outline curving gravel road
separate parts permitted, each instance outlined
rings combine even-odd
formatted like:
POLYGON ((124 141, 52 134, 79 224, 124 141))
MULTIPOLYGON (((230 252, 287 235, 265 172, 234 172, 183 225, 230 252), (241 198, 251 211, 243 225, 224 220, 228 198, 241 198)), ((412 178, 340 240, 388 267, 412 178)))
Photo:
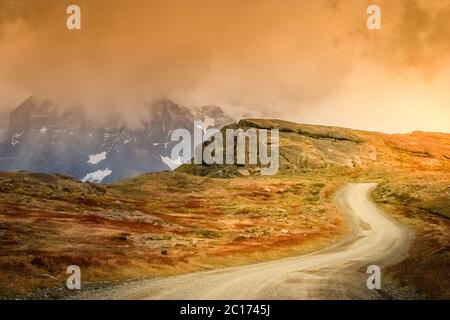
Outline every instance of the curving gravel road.
POLYGON ((397 263, 406 258, 413 236, 412 232, 383 213, 370 199, 370 192, 377 186, 373 182, 362 184, 348 184, 336 193, 335 202, 342 212, 346 214, 353 230, 350 236, 328 248, 306 255, 250 265, 164 278, 147 280, 98 292, 89 297, 96 299, 294 299, 373 299, 382 298, 380 291, 367 289, 366 282, 368 276, 366 272, 367 266, 374 264, 379 265, 382 271, 384 266, 397 263))

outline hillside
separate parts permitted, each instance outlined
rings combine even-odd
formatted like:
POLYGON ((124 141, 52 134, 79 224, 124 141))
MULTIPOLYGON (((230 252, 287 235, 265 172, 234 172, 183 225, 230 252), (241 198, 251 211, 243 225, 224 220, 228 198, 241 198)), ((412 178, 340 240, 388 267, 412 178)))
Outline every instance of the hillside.
POLYGON ((408 297, 421 294, 431 297, 449 297, 449 270, 449 190, 450 134, 416 132, 408 135, 391 135, 340 128, 297 124, 278 120, 243 120, 231 127, 280 128, 280 172, 274 176, 260 176, 255 166, 228 166, 184 165, 175 172, 151 173, 105 185, 82 183, 77 179, 62 175, 24 172, 0 173, 0 270, 1 296, 57 297, 69 294, 64 288, 67 265, 76 264, 82 268, 84 284, 91 288, 106 282, 182 273, 267 260, 306 253, 329 245, 346 236, 350 230, 346 220, 338 211, 332 201, 334 192, 346 182, 359 181, 381 183, 372 197, 390 213, 416 231, 416 240, 408 260, 389 271, 392 286, 404 288, 405 292, 392 294, 408 297), (422 274, 425 269, 434 270, 436 276, 422 274))
POLYGON ((65 176, 19 172, 0 174, 0 280, 3 285, 1 294, 24 294, 37 287, 60 285, 65 278, 65 268, 72 263, 82 267, 84 280, 89 281, 123 279, 180 273, 222 266, 254 262, 302 253, 328 245, 345 234, 347 228, 344 220, 330 203, 330 198, 339 181, 333 177, 309 175, 290 180, 257 178, 220 180, 198 177, 180 173, 157 173, 144 175, 112 185, 102 186, 83 183, 65 176))
MULTIPOLYGON (((310 125, 301 124, 280 120, 248 119, 222 128, 223 133, 227 128, 248 130, 249 128, 268 129, 277 128, 280 133, 280 166, 279 173, 284 174, 296 174, 315 169, 352 168, 367 169, 371 168, 378 169, 387 167, 397 170, 423 170, 446 171, 450 170, 450 134, 417 132, 410 134, 397 134, 393 135, 355 130, 337 127, 310 125)), ((227 177, 245 174, 256 175, 260 173, 258 166, 244 166, 216 165, 212 166, 204 165, 191 165, 187 164, 179 168, 178 171, 213 177, 227 177)))

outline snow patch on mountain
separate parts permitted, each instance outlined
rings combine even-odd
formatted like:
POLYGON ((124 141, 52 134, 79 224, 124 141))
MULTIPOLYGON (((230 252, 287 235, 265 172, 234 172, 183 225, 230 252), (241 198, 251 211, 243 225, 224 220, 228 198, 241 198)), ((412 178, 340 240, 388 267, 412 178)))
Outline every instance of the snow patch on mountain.
POLYGON ((106 153, 104 150, 103 152, 96 154, 89 155, 89 161, 88 159, 87 163, 92 164, 97 164, 106 159, 106 153))
POLYGON ((109 168, 107 168, 103 170, 98 170, 94 172, 89 173, 82 179, 80 180, 83 182, 95 182, 100 183, 105 177, 109 176, 112 172, 109 168))

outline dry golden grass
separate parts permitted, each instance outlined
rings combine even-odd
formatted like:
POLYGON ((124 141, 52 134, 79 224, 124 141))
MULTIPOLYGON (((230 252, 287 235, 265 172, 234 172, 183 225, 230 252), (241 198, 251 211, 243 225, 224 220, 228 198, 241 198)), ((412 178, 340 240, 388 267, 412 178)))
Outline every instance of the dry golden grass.
POLYGON ((385 210, 393 215, 396 219, 412 228, 416 234, 416 238, 408 258, 399 264, 389 269, 389 276, 402 286, 411 286, 420 294, 429 298, 450 299, 450 179, 450 172, 431 172, 406 172, 398 174, 381 184, 373 195, 374 200, 380 203, 385 210))
POLYGON ((70 180, 55 181, 62 191, 52 191, 47 184, 60 177, 30 176, 26 173, 2 174, 2 179, 7 179, 9 187, 0 194, 0 279, 3 296, 22 295, 40 287, 60 286, 65 284, 67 266, 75 264, 81 267, 83 281, 106 281, 176 274, 263 261, 305 253, 331 244, 348 232, 346 222, 331 203, 333 192, 342 182, 328 174, 306 174, 300 177, 259 177, 226 179, 211 179, 179 173, 164 173, 148 174, 105 187, 84 185, 70 180), (80 189, 91 197, 89 205, 85 204, 87 196, 70 196, 71 192, 80 193, 80 189), (48 192, 53 192, 51 200, 47 197, 48 192), (25 180, 28 188, 22 188, 25 180))
MULTIPOLYGON (((344 181, 379 182, 381 186, 373 196, 393 215, 416 230, 417 238, 409 259, 391 270, 395 277, 413 285, 432 297, 448 297, 449 279, 448 195, 450 164, 450 134, 416 132, 409 135, 391 135, 320 126, 297 125, 292 123, 256 120, 258 126, 280 126, 280 173, 273 177, 250 176, 245 178, 217 179, 190 175, 180 172, 147 174, 106 186, 86 184, 64 176, 27 173, 0 173, 0 296, 24 295, 40 287, 64 286, 66 277, 65 270, 69 264, 81 266, 83 281, 122 280, 183 273, 214 268, 262 261, 309 252, 331 244, 350 232, 345 219, 332 204, 333 193, 344 181)), ((223 177, 234 176, 238 167, 185 165, 180 171, 223 177)))

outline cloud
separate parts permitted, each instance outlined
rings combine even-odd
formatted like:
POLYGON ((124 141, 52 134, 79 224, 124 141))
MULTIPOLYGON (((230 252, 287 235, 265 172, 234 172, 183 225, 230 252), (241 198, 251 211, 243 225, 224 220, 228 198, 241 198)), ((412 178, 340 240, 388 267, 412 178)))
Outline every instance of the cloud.
MULTIPOLYGON (((104 118, 104 114, 118 114, 132 124, 139 120, 144 102, 166 97, 187 105, 217 104, 232 107, 244 106, 265 116, 301 121, 313 113, 339 113, 330 102, 349 88, 349 80, 356 87, 377 73, 378 79, 369 91, 383 83, 400 81, 402 87, 415 82, 409 73, 418 72, 425 82, 419 90, 427 90, 448 64, 446 58, 449 47, 448 3, 444 1, 378 1, 382 9, 382 31, 370 33, 365 26, 367 1, 357 1, 239 0, 216 1, 204 0, 137 0, 125 1, 78 0, 82 13, 82 31, 70 31, 65 28, 66 7, 73 2, 64 0, 4 0, 0 4, 0 110, 11 109, 33 93, 58 101, 60 105, 84 109, 91 118, 104 118), (365 70, 376 73, 364 74, 358 66, 372 64, 365 70)), ((359 120, 351 112, 348 116, 356 128, 359 120)), ((365 107, 353 105, 354 111, 365 107)), ((321 118, 312 117, 313 121, 321 122, 321 118)), ((346 103, 352 105, 351 95, 346 103)), ((378 129, 384 130, 381 122, 378 129)))
POLYGON ((95 106, 128 104, 128 108, 152 98, 169 97, 192 103, 229 103, 245 105, 272 105, 281 100, 292 101, 311 101, 318 100, 336 87, 341 77, 352 69, 346 46, 337 46, 331 42, 333 36, 325 31, 329 22, 323 4, 301 4, 297 1, 245 1, 195 1, 188 3, 184 1, 107 1, 80 1, 84 29, 80 31, 68 31, 65 27, 65 1, 43 1, 33 2, 16 0, 6 2, 0 29, 8 39, 0 43, 5 79, 16 91, 36 93, 80 104, 88 103, 95 106))
POLYGON ((397 71, 402 68, 415 69, 420 72, 425 80, 431 80, 439 71, 443 65, 448 65, 450 57, 448 53, 450 49, 450 25, 448 17, 450 16, 450 3, 443 1, 432 2, 428 1, 409 0, 400 2, 398 6, 388 18, 385 29, 380 33, 371 38, 374 50, 371 54, 373 58, 378 58, 382 60, 397 71), (395 11, 396 18, 393 17, 395 11))

